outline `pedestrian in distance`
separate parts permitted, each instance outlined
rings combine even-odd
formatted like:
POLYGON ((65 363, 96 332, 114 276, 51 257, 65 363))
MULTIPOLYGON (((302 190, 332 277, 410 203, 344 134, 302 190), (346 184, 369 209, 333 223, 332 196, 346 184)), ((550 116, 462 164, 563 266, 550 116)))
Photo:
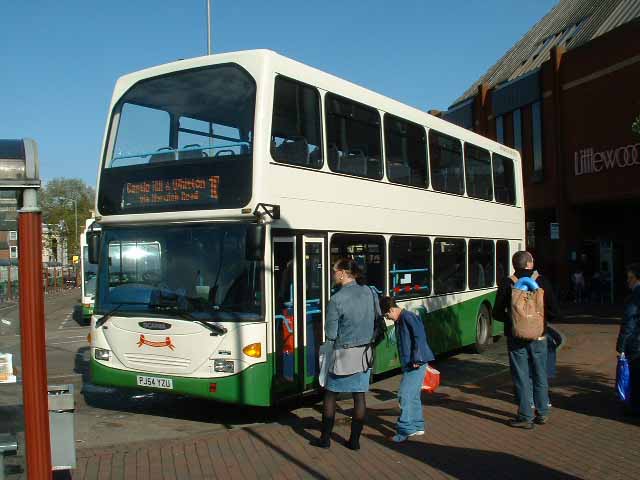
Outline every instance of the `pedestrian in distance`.
POLYGON ((507 344, 511 374, 518 406, 517 416, 508 422, 511 427, 533 429, 534 423, 541 425, 547 423, 550 408, 549 399, 547 363, 548 354, 547 337, 547 323, 556 320, 559 316, 558 304, 550 284, 545 278, 534 271, 534 259, 528 251, 517 251, 512 258, 512 264, 515 271, 514 275, 501 279, 497 293, 493 313, 495 320, 503 322, 507 344))
POLYGON ((401 367, 403 374, 398 393, 401 412, 397 422, 397 433, 392 439, 395 443, 405 442, 409 437, 424 435, 425 431, 425 425, 421 399, 421 390, 428 363, 435 359, 434 355, 427 342, 427 337, 422 320, 415 314, 397 305, 394 298, 386 296, 380 299, 381 310, 385 317, 395 323, 395 330, 401 367))
POLYGON ((333 343, 333 352, 327 377, 324 396, 321 437, 310 442, 316 447, 329 448, 331 432, 334 426, 337 395, 344 392, 352 393, 354 404, 351 425, 351 432, 347 446, 353 450, 360 450, 359 440, 364 425, 366 410, 365 393, 368 391, 373 360, 372 340, 374 329, 374 316, 378 307, 377 293, 363 283, 363 276, 360 268, 352 258, 344 258, 337 261, 333 267, 334 282, 340 288, 331 298, 327 307, 325 327, 325 340, 333 343))
POLYGON ((640 263, 633 263, 626 268, 627 284, 632 294, 626 299, 624 307, 624 313, 617 340, 616 349, 618 356, 624 354, 629 364, 630 371, 631 391, 629 409, 629 413, 636 415, 640 414, 640 296, 640 263))

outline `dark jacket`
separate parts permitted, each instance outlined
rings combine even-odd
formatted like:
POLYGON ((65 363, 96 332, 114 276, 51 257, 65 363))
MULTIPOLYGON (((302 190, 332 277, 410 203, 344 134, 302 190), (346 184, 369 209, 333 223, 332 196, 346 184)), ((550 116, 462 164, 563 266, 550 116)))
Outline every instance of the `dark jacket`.
MULTIPOLYGON (((511 300, 511 291, 513 284, 512 280, 507 276, 499 284, 493 311, 493 319, 504 323, 505 336, 512 338, 511 300)), ((547 326, 547 322, 552 322, 557 320, 560 316, 557 300, 550 284, 541 274, 536 281, 540 287, 544 290, 544 301, 545 311, 544 320, 545 322, 543 335, 546 334, 547 326)), ((516 270, 515 275, 518 279, 526 276, 531 277, 534 270, 523 270, 516 270)))
POLYGON ((428 344, 426 334, 422 320, 415 314, 406 310, 402 310, 399 319, 395 325, 396 336, 402 371, 407 371, 412 370, 414 364, 422 365, 436 359, 428 344))
POLYGON ((628 360, 634 360, 640 357, 640 285, 635 287, 625 303, 624 314, 620 328, 616 348, 617 352, 624 353, 628 360))

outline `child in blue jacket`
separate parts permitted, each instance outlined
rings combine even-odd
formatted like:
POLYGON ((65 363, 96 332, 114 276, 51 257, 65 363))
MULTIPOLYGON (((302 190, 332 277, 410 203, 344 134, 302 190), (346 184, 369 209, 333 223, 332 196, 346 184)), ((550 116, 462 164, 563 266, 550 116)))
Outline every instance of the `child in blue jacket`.
POLYGON ((395 443, 403 442, 412 436, 424 435, 424 420, 421 399, 421 389, 425 375, 428 362, 433 361, 435 357, 427 342, 426 334, 422 320, 415 314, 399 307, 393 298, 387 296, 380 299, 381 310, 385 317, 395 323, 396 336, 401 366, 403 374, 398 394, 401 411, 397 424, 397 433, 392 439, 395 443))

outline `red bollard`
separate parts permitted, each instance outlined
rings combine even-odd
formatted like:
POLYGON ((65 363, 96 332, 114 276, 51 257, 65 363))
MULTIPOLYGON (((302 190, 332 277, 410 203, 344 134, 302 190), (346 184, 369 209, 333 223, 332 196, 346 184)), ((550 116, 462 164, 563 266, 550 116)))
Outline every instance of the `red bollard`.
POLYGON ((41 247, 42 243, 42 223, 40 211, 19 211, 18 227, 19 231, 19 262, 20 280, 19 287, 20 297, 19 301, 22 333, 21 337, 23 393, 24 397, 26 454, 28 469, 28 476, 30 480, 52 479, 52 470, 49 427, 47 379, 43 286, 42 259, 41 247))

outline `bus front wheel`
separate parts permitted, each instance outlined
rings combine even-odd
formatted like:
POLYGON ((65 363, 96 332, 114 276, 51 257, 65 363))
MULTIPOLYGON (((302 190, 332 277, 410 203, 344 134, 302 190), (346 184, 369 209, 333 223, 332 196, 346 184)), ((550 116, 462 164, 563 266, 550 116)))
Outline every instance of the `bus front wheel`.
POLYGON ((477 315, 476 328, 476 338, 474 346, 475 353, 481 353, 486 350, 488 346, 492 343, 492 328, 491 317, 489 309, 486 305, 482 305, 477 315))

